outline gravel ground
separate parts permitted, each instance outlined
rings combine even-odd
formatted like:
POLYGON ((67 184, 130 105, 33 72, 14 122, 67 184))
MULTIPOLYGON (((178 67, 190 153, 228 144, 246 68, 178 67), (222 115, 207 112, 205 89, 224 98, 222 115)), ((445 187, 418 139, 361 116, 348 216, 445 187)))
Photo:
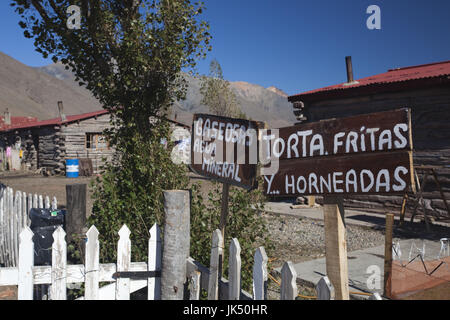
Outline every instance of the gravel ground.
MULTIPOLYGON (((274 243, 275 247, 269 259, 271 270, 282 265, 286 261, 290 261, 296 263, 320 258, 325 256, 325 242, 324 225, 322 221, 305 218, 270 214, 264 214, 263 217, 267 222, 270 232, 270 236, 274 243)), ((366 227, 347 225, 346 229, 347 233, 347 249, 349 253, 356 250, 383 245, 384 243, 384 232, 366 227)), ((271 276, 279 282, 277 283, 269 277, 268 286, 268 299, 278 300, 280 296, 280 291, 279 284, 282 280, 272 271, 271 276)), ((298 297, 300 300, 317 295, 315 289, 305 285, 298 284, 298 293, 306 297, 298 297)))
MULTIPOLYGON (((264 214, 264 219, 266 219, 272 240, 275 242, 275 250, 271 259, 275 259, 272 264, 273 267, 280 267, 284 261, 291 261, 295 263, 301 262, 318 258, 325 256, 325 238, 323 221, 314 220, 312 219, 268 214, 264 214)), ((367 227, 347 225, 347 251, 349 252, 361 249, 378 246, 384 244, 384 232, 367 227)))

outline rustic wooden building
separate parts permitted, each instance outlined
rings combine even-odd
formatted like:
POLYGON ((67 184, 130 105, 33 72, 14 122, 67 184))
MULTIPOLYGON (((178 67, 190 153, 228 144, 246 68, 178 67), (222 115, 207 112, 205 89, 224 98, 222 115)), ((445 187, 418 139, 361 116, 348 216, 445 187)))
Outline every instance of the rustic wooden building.
MULTIPOLYGON (((347 57, 347 82, 302 93, 288 97, 289 101, 293 103, 294 113, 300 122, 314 122, 324 119, 337 118, 389 110, 405 107, 411 108, 414 155, 414 165, 418 167, 424 165, 434 166, 445 197, 450 200, 450 61, 441 62, 395 69, 379 74, 354 81, 350 57, 347 57)), ((352 196, 345 200, 345 206, 371 209, 384 212, 388 209, 398 210, 402 203, 402 197, 394 196, 352 196)), ((448 217, 447 209, 440 192, 431 174, 425 188, 424 198, 427 206, 448 217)), ((421 181, 420 170, 416 170, 421 181)))
MULTIPOLYGON (((83 164, 87 161, 92 164, 93 173, 98 173, 105 159, 110 160, 115 151, 108 144, 101 132, 110 127, 110 117, 107 111, 103 110, 76 115, 66 116, 63 111, 62 104, 59 104, 60 117, 47 120, 39 120, 27 117, 12 117, 6 111, 4 117, 0 117, 0 152, 2 163, 1 167, 5 170, 5 162, 9 161, 7 168, 17 170, 35 170, 39 169, 52 174, 65 174, 66 159, 83 159, 83 164), (6 160, 6 151, 8 147, 13 159, 11 162, 11 157, 6 160)), ((182 128, 189 130, 189 126, 174 120, 170 120, 173 129, 182 128)))
POLYGON ((62 113, 60 117, 54 119, 29 121, 18 123, 11 122, 11 125, 5 125, 0 128, 0 148, 3 152, 9 147, 16 151, 21 149, 21 163, 22 169, 44 169, 54 174, 61 174, 65 172, 65 160, 70 158, 87 159, 91 160, 94 172, 98 171, 101 164, 103 163, 102 158, 110 158, 114 151, 109 147, 102 134, 103 130, 110 126, 109 121, 109 114, 104 110, 100 111, 92 112, 78 115, 66 116, 62 113))

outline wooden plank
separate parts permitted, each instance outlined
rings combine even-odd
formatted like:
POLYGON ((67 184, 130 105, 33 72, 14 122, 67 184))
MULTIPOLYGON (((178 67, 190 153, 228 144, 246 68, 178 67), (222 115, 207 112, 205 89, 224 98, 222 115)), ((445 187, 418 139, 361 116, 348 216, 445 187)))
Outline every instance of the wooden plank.
POLYGON ((401 150, 412 150, 411 117, 410 110, 406 108, 396 110, 360 115, 343 118, 318 121, 319 122, 304 123, 290 127, 268 130, 263 139, 266 148, 279 160, 334 155, 342 155, 359 153, 401 150))
POLYGON ((229 251, 229 295, 228 300, 239 300, 240 296, 241 286, 241 258, 240 256, 241 250, 239 242, 235 237, 231 241, 229 251))
POLYGON ((201 272, 196 270, 189 274, 189 300, 198 300, 200 299, 201 285, 200 287, 201 272))
POLYGON ((86 234, 87 238, 85 253, 86 268, 85 291, 85 296, 86 300, 99 300, 99 239, 98 241, 99 232, 95 226, 91 226, 86 234))
POLYGON ((58 207, 57 202, 57 198, 54 196, 52 199, 51 209, 53 210, 57 210, 58 207))
MULTIPOLYGON (((150 235, 148 246, 148 271, 161 271, 162 255, 162 247, 161 240, 160 229, 159 225, 155 223, 149 231, 150 235)), ((148 278, 148 300, 161 300, 161 277, 155 277, 153 278, 148 278)))
POLYGON ((222 191, 221 208, 221 212, 220 219, 219 228, 221 231, 223 239, 225 239, 225 230, 228 216, 229 198, 229 189, 230 185, 227 183, 223 183, 222 186, 222 191))
POLYGON ((24 222, 24 226, 30 226, 31 220, 29 219, 27 205, 27 195, 24 191, 22 194, 22 218, 24 222))
POLYGON ((376 194, 403 194, 410 184, 414 189, 414 183, 412 165, 412 153, 407 150, 387 153, 370 153, 355 155, 338 156, 309 159, 299 159, 280 161, 280 167, 276 175, 264 176, 264 194, 275 197, 313 195, 324 195, 355 194, 359 195, 376 194))
POLYGON ((73 238, 73 235, 80 235, 84 234, 83 230, 86 223, 86 202, 87 184, 67 184, 66 187, 66 201, 67 205, 66 224, 66 228, 68 235, 68 239, 70 242, 73 238))
POLYGON ((268 258, 266 253, 264 247, 260 246, 256 251, 254 256, 253 275, 253 300, 267 300, 267 289, 268 273, 267 268, 268 258))
MULTIPOLYGON (((129 271, 130 267, 131 259, 131 250, 130 231, 126 225, 123 225, 119 232, 120 237, 118 242, 117 253, 117 271, 129 271)), ((116 281, 116 300, 130 300, 130 278, 118 278, 116 281)))
POLYGON ((51 208, 50 204, 50 200, 49 196, 45 196, 44 203, 44 207, 45 209, 49 209, 51 208))
POLYGON ((281 275, 282 279, 280 293, 280 300, 295 300, 298 294, 298 291, 296 283, 297 274, 293 265, 291 261, 288 261, 283 264, 281 271, 281 275))
POLYGON ((259 122, 242 119, 237 119, 204 114, 194 114, 192 130, 191 151, 191 161, 190 168, 198 174, 215 180, 248 189, 253 189, 256 185, 257 159, 258 142, 257 135, 257 130, 260 125, 259 122))
POLYGON ((33 300, 33 276, 34 254, 34 244, 32 240, 33 234, 30 228, 27 226, 23 228, 23 229, 20 235, 19 255, 18 268, 18 300, 33 300))
POLYGON ((223 251, 224 244, 222 235, 221 230, 217 229, 212 233, 212 242, 210 260, 210 270, 208 288, 208 300, 218 300, 219 296, 219 280, 222 276, 223 251))
POLYGON ((51 300, 66 300, 67 296, 66 288, 67 264, 67 248, 65 238, 66 233, 60 225, 53 234, 54 241, 52 247, 52 269, 51 300))
POLYGON ((389 213, 386 216, 385 240, 385 244, 384 267, 384 295, 387 297, 391 297, 391 293, 392 263, 393 233, 394 215, 389 213))
POLYGON ((317 299, 318 300, 332 300, 334 293, 334 289, 332 285, 327 276, 323 276, 316 285, 317 299))
POLYGON ((164 198, 165 221, 162 263, 161 286, 161 300, 182 300, 184 297, 184 291, 186 280, 186 261, 189 257, 190 239, 190 192, 183 190, 172 190, 163 192, 164 198))
POLYGON ((336 197, 328 196, 324 198, 323 212, 324 211, 325 238, 326 258, 326 267, 327 275, 335 290, 335 300, 349 300, 348 275, 347 250, 344 214, 345 215, 342 199, 341 197, 336 197))

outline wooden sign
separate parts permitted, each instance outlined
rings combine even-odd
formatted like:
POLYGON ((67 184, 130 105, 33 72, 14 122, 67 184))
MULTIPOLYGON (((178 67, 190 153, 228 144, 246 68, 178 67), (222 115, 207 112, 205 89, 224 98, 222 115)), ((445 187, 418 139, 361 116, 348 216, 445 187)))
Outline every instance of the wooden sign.
POLYGON ((264 189, 266 195, 275 196, 322 195, 357 194, 379 194, 404 193, 409 185, 414 186, 412 163, 412 142, 410 112, 408 108, 384 112, 362 115, 340 119, 325 120, 318 122, 298 125, 267 132, 266 137, 261 140, 267 144, 265 148, 271 157, 271 161, 279 161, 278 170, 274 175, 264 175, 264 189))
POLYGON ((195 173, 221 182, 227 184, 231 184, 248 189, 252 189, 256 187, 256 180, 258 153, 258 122, 242 119, 237 119, 205 114, 195 114, 193 119, 191 149, 191 163, 190 167, 195 173))

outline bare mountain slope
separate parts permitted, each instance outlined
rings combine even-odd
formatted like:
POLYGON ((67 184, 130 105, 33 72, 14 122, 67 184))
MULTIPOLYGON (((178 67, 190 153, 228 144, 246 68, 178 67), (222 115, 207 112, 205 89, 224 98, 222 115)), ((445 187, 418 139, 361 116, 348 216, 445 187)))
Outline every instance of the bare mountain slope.
MULTIPOLYGON (((33 116, 43 120, 58 116, 57 101, 63 101, 65 113, 69 115, 99 110, 103 107, 84 87, 80 87, 74 80, 74 75, 59 63, 37 68, 29 67, 10 57, 0 51, 0 116, 7 107, 13 116, 33 116)), ((240 108, 250 119, 268 122, 269 126, 274 127, 288 126, 296 122, 293 114, 291 105, 283 94, 261 86, 243 82, 231 82, 231 88, 236 94, 240 108)), ((192 124, 192 114, 201 112, 208 113, 208 108, 201 104, 200 79, 185 74, 189 84, 186 100, 176 102, 173 107, 172 118, 176 115, 178 121, 188 124, 192 124)))
POLYGON ((65 114, 69 115, 82 113, 101 109, 101 105, 86 89, 79 87, 76 83, 63 81, 56 78, 37 69, 25 65, 1 52, 0 53, 0 112, 3 113, 7 107, 10 111, 12 116, 32 116, 41 119, 48 119, 58 116, 57 105, 57 101, 64 101, 65 114))

